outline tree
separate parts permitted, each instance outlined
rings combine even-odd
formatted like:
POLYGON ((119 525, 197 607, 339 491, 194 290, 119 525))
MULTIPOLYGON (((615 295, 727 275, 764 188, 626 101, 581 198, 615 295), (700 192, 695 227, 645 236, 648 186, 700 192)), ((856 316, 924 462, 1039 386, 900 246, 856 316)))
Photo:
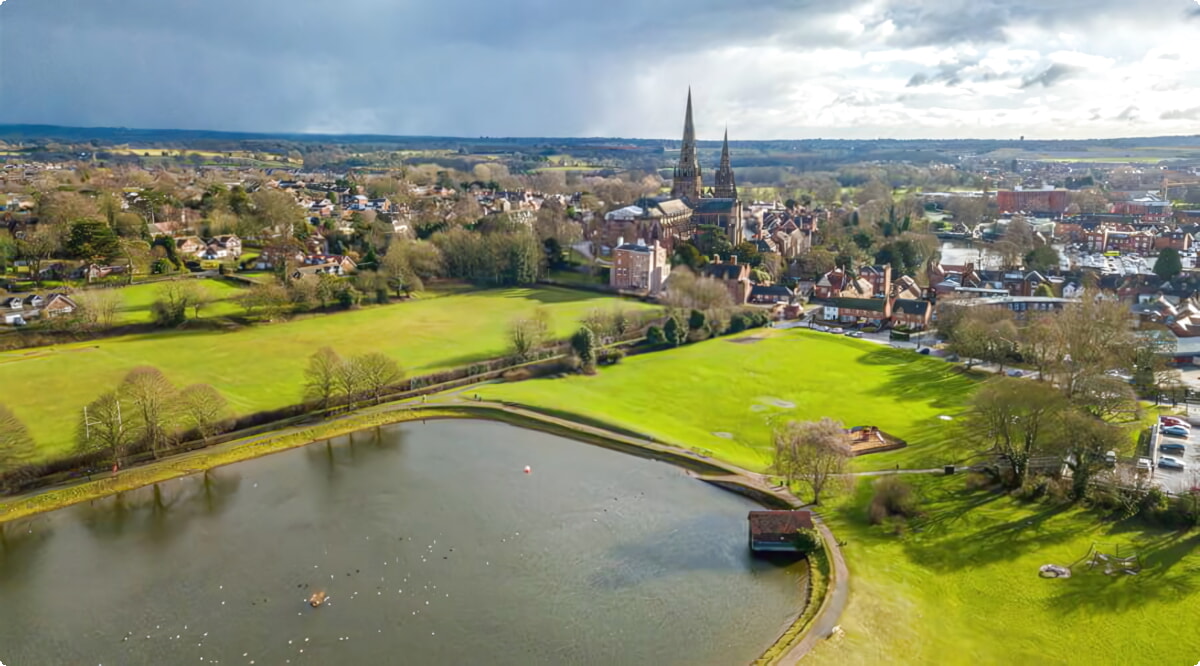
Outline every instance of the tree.
POLYGON ((1062 436, 1060 441, 1064 443, 1064 458, 1071 472, 1073 496, 1077 499, 1083 498, 1090 483, 1097 473, 1107 466, 1106 456, 1109 451, 1117 452, 1119 456, 1129 449, 1132 441, 1126 429, 1077 410, 1067 410, 1060 416, 1062 436))
POLYGON ((816 422, 800 422, 792 421, 774 431, 773 436, 774 450, 773 471, 786 479, 789 484, 798 480, 806 482, 812 491, 813 504, 819 504, 821 496, 834 475, 843 473, 852 454, 843 425, 826 417, 816 422))
POLYGON ((263 188, 251 194, 257 225, 257 231, 269 231, 287 236, 291 236, 296 225, 305 223, 303 211, 292 195, 284 191, 267 188, 263 188))
POLYGON ((664 325, 663 332, 664 338, 667 344, 674 347, 679 346, 686 341, 686 332, 676 316, 669 316, 664 325))
POLYGON ((1068 306, 1054 316, 1055 329, 1059 347, 1055 367, 1056 382, 1069 399, 1074 396, 1084 378, 1103 374, 1115 368, 1128 368, 1139 344, 1129 325, 1129 312, 1126 305, 1118 301, 1085 299, 1081 303, 1068 306))
POLYGON ((24 233, 26 234, 16 242, 17 255, 28 262, 32 278, 40 288, 42 280, 42 263, 56 254, 61 247, 62 239, 58 229, 46 224, 39 224, 35 230, 24 233))
POLYGON ((1034 291, 1033 295, 1036 297, 1051 298, 1056 297, 1052 286, 1048 283, 1040 283, 1034 291))
POLYGON ((362 392, 376 404, 380 403, 386 389, 397 384, 404 378, 404 374, 396 361, 384 354, 377 352, 371 352, 351 358, 351 365, 356 366, 355 374, 361 386, 362 392))
POLYGON ((337 390, 345 399, 347 403, 351 406, 360 399, 365 389, 365 379, 362 375, 362 366, 358 363, 348 361, 337 364, 335 379, 337 390))
POLYGON ((1066 402, 1060 390, 1051 384, 1006 377, 998 377, 985 382, 971 399, 969 411, 960 422, 964 437, 983 452, 995 455, 1007 465, 1009 473, 1004 480, 1011 487, 1020 487, 1026 479, 1030 459, 1051 450, 1059 440, 1055 419, 1066 407, 1066 402))
POLYGON ((78 428, 77 449, 82 452, 103 451, 112 464, 119 465, 134 441, 131 406, 116 389, 104 393, 86 407, 82 413, 78 428))
POLYGON ((172 280, 165 283, 158 290, 156 300, 152 302, 151 309, 152 319, 156 325, 164 328, 178 326, 186 321, 188 309, 192 308, 197 317, 205 301, 205 297, 198 283, 192 280, 172 280))
POLYGON ((334 350, 329 347, 321 347, 309 357, 308 365, 305 372, 304 396, 306 400, 316 401, 322 409, 329 407, 340 389, 339 374, 343 361, 334 350))
POLYGON ((1057 270, 1061 265, 1061 259, 1057 250, 1052 245, 1044 244, 1034 248, 1025 254, 1024 259, 1026 269, 1042 272, 1053 270, 1057 270))
POLYGON ((208 384, 193 384, 182 389, 179 396, 180 409, 185 423, 195 429, 204 440, 217 433, 219 423, 225 416, 228 410, 227 402, 220 392, 208 384))
POLYGON ((727 310, 733 306, 732 297, 724 284, 714 278, 698 276, 690 271, 682 268, 671 272, 666 285, 666 290, 662 300, 671 308, 685 311, 695 309, 711 313, 722 310, 727 310))
POLYGON ((650 345, 660 345, 666 342, 665 334, 661 328, 655 325, 652 325, 647 328, 646 335, 646 342, 650 345))
POLYGON ((596 360, 595 337, 591 329, 586 326, 582 326, 571 338, 570 343, 573 352, 580 362, 581 369, 586 373, 590 373, 594 371, 596 360))
POLYGON ((718 256, 728 256, 732 253, 733 247, 726 232, 720 227, 713 225, 700 225, 696 230, 693 243, 702 255, 712 258, 718 256))
POLYGON ((512 350, 517 357, 522 360, 531 360, 536 357, 537 351, 548 339, 551 333, 549 313, 542 308, 532 317, 524 317, 515 319, 510 326, 509 335, 512 350))
POLYGON ((1164 281, 1172 279, 1181 273, 1183 269, 1180 253, 1175 248, 1167 247, 1160 251, 1153 268, 1153 272, 1164 281))
POLYGON ((258 314, 268 321, 278 318, 286 309, 290 299, 286 290, 281 284, 258 284, 253 286, 244 294, 239 297, 239 301, 249 317, 258 314))
POLYGON ((834 252, 822 247, 816 247, 797 257, 797 268, 800 276, 816 279, 835 268, 836 264, 836 256, 834 252))
POLYGON ((78 307, 76 311, 81 323, 88 328, 107 328, 112 326, 116 318, 116 314, 123 302, 119 292, 114 289, 90 289, 78 292, 72 296, 78 307))
POLYGON ((90 262, 106 260, 119 254, 120 250, 117 236, 105 221, 96 219, 86 218, 72 222, 65 245, 65 249, 71 256, 90 262))
POLYGON ((704 260, 703 256, 699 250, 691 242, 683 241, 676 244, 675 250, 671 258, 671 262, 672 266, 685 266, 693 271, 697 271, 703 266, 704 260))
POLYGON ((1060 352, 1053 314, 1041 314, 1031 318, 1019 333, 1019 352, 1023 360, 1033 365, 1038 372, 1038 381, 1043 381, 1046 373, 1056 362, 1060 352))
POLYGON ((1002 367, 1016 353, 1018 333, 1011 312, 1006 309, 962 305, 944 310, 964 310, 960 313, 956 313, 957 320, 953 321, 948 336, 948 347, 954 353, 966 359, 969 368, 975 359, 998 364, 1002 367))
POLYGON ((128 420, 135 440, 150 449, 157 457, 170 446, 172 428, 177 412, 177 391, 159 369, 149 366, 133 368, 125 377, 118 390, 122 399, 130 405, 128 420))
POLYGON ((31 461, 36 452, 35 443, 27 428, 8 407, 0 403, 0 476, 24 464, 31 461))

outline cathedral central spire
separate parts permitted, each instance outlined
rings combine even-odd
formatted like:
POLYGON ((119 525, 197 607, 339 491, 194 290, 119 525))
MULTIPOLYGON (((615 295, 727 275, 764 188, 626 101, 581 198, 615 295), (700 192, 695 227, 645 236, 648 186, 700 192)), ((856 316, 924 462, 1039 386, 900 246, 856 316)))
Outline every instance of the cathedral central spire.
POLYGON ((689 86, 687 101, 683 137, 679 161, 674 170, 671 197, 691 199, 700 199, 701 189, 701 172, 697 156, 695 132, 693 118, 691 92, 689 86))

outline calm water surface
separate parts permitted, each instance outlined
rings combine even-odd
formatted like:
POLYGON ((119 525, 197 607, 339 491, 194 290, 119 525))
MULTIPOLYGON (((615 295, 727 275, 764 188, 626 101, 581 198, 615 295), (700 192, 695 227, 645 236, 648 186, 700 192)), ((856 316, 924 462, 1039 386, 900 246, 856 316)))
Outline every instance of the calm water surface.
POLYGON ((555 437, 488 422, 443 421, 378 429, 225 468, 5 526, 0 547, 0 661, 11 666, 34 664, 738 664, 754 659, 798 612, 804 583, 802 568, 751 560, 746 550, 746 514, 752 503, 684 476, 680 469, 555 437), (303 602, 316 589, 330 594, 329 604, 313 610, 303 602))

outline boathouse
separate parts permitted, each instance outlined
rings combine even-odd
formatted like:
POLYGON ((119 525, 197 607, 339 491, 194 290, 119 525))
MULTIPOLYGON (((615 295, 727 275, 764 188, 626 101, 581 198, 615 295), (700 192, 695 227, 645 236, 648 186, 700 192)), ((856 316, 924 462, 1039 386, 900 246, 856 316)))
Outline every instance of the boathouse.
POLYGON ((749 544, 752 552, 797 552, 796 536, 799 529, 813 529, 811 512, 802 510, 765 510, 749 512, 749 544))

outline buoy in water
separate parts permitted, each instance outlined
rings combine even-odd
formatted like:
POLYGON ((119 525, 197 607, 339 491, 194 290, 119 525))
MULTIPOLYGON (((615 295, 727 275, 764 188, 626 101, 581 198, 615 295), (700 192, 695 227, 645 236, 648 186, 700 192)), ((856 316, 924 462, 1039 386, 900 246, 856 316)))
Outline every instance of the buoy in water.
POLYGON ((531 472, 531 467, 527 465, 528 466, 525 466, 523 471, 524 471, 525 474, 530 474, 531 472))

